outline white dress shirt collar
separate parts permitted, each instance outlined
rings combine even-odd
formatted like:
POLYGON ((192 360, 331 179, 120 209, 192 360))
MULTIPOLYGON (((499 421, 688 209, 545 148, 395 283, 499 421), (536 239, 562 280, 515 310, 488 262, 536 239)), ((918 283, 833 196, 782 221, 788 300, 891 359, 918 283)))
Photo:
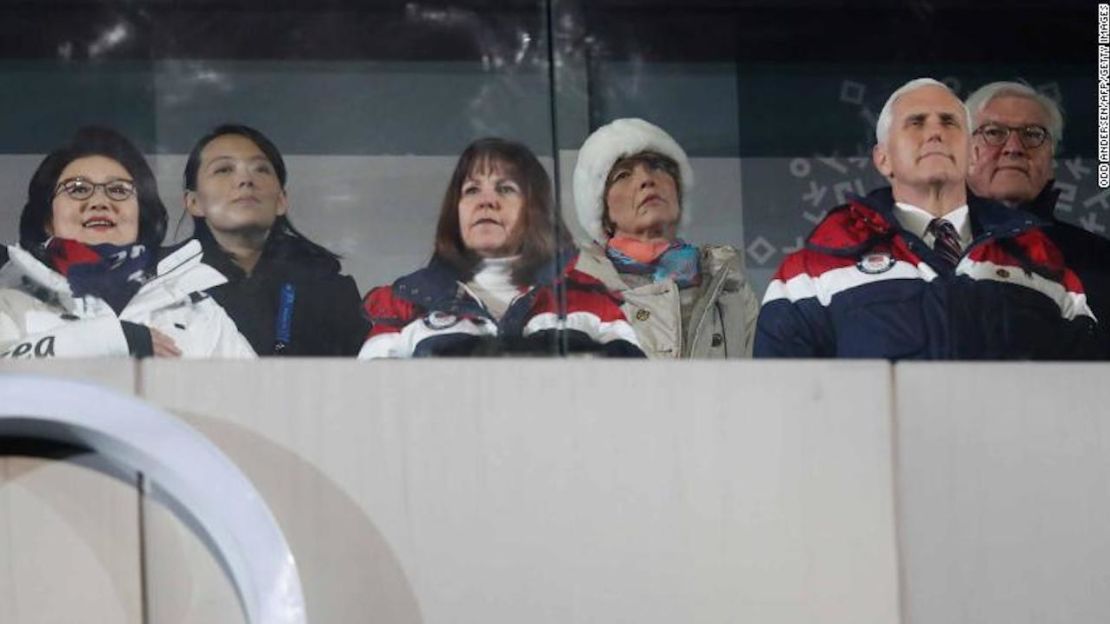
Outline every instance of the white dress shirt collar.
MULTIPOLYGON (((932 248, 935 237, 926 229, 935 217, 930 213, 913 205, 900 202, 896 202, 893 211, 894 216, 902 227, 920 238, 932 248)), ((964 204, 941 217, 953 225, 959 237, 961 248, 966 250, 971 243, 972 237, 968 206, 964 204)))

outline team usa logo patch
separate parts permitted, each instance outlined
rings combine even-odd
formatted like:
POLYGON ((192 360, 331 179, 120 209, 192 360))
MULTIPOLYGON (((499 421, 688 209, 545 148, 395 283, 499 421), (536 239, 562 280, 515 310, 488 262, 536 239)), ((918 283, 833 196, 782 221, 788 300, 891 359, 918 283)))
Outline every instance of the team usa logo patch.
POLYGON ((438 311, 434 311, 429 314, 423 319, 424 323, 429 329, 436 330, 440 330, 450 328, 460 321, 455 315, 446 312, 438 311))
POLYGON ((862 272, 868 274, 879 274, 890 270, 894 266, 895 261, 891 254, 886 252, 874 252, 863 255, 857 263, 857 268, 862 272))

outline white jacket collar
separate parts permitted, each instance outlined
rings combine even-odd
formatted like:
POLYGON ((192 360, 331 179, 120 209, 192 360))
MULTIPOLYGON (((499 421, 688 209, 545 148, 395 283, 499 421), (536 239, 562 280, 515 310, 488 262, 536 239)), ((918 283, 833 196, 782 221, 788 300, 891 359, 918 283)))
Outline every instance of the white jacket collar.
POLYGON ((192 239, 164 258, 157 264, 155 276, 143 285, 126 307, 124 313, 129 314, 138 313, 163 307, 188 299, 194 294, 225 283, 227 279, 224 275, 209 265, 202 263, 202 249, 199 241, 192 239))
POLYGON ((34 287, 45 289, 51 292, 64 297, 71 297, 72 293, 68 281, 65 277, 44 264, 27 251, 16 245, 8 245, 7 249, 9 257, 9 262, 0 272, 0 287, 19 287, 25 279, 30 281, 34 287))
MULTIPOLYGON (((142 286, 125 308, 124 314, 162 307, 185 299, 196 293, 227 282, 227 278, 214 268, 202 263, 202 247, 194 238, 158 262, 155 275, 142 286)), ((67 279, 18 246, 8 245, 9 262, 0 272, 0 287, 20 287, 25 278, 35 286, 56 295, 64 307, 72 308, 73 295, 67 279)))
POLYGON ((160 281, 173 281, 175 289, 183 291, 185 295, 195 292, 204 290, 227 282, 227 278, 216 269, 202 262, 202 255, 203 251, 200 243, 195 239, 191 239, 176 250, 159 261, 156 267, 156 275, 144 285, 144 289, 160 281))

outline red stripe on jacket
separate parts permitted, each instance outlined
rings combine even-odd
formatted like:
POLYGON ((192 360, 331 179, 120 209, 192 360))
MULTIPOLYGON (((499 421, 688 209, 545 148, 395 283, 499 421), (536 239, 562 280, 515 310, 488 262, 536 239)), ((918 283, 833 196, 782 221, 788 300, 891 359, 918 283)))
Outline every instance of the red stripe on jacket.
POLYGON ((411 302, 398 298, 393 294, 391 286, 379 286, 371 290, 364 299, 363 306, 365 312, 372 324, 366 339, 383 334, 400 332, 415 317, 415 307, 411 302))
MULTIPOLYGON (((593 277, 571 268, 566 275, 566 312, 587 312, 597 316, 601 322, 612 322, 626 319, 620 308, 621 299, 618 295, 607 290, 602 282, 593 277)), ((531 310, 530 316, 546 313, 558 314, 561 309, 553 287, 540 287, 531 310)))
MULTIPOLYGON (((780 266, 773 279, 786 281, 801 274, 816 278, 828 271, 854 266, 860 254, 835 255, 835 250, 859 248, 878 237, 889 235, 893 228, 886 220, 872 209, 857 203, 852 203, 846 208, 835 210, 828 215, 809 236, 806 243, 822 250, 804 248, 789 255, 780 266)), ((906 262, 915 266, 921 262, 920 257, 913 253, 901 237, 895 236, 888 242, 880 242, 866 253, 880 252, 889 253, 894 260, 906 262)))
MULTIPOLYGON (((1052 273, 1060 275, 1058 279, 1067 291, 1078 294, 1084 293, 1082 283, 1076 274, 1066 266, 1063 254, 1041 229, 1033 229, 1021 233, 1012 239, 1021 249, 1032 263, 1052 273)), ((973 248, 968 256, 972 261, 990 263, 1003 266, 1010 266, 1021 269, 1021 261, 996 241, 973 248)))

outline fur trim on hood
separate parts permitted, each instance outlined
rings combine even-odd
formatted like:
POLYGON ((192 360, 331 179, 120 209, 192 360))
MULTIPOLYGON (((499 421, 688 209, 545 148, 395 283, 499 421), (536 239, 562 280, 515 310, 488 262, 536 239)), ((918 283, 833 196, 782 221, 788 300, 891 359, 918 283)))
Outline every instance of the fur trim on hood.
POLYGON ((594 241, 601 243, 608 239, 601 227, 606 181, 613 165, 621 158, 647 151, 655 152, 673 159, 678 165, 681 178, 680 183, 683 197, 687 196, 694 183, 694 177, 685 151, 667 132, 652 124, 636 117, 619 119, 599 128, 588 137, 579 150, 573 176, 573 191, 578 222, 594 241))

